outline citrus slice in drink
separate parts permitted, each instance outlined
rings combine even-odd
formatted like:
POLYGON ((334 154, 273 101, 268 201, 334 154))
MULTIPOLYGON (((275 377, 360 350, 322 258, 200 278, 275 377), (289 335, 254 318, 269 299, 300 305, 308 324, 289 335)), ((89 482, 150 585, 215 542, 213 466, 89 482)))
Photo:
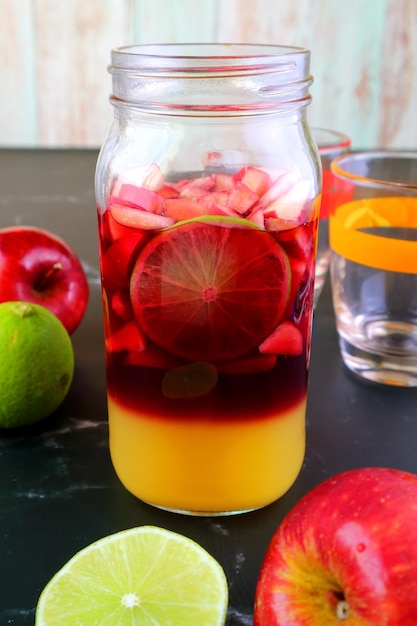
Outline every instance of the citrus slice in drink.
POLYGON ((36 626, 72 626, 76 624, 96 625, 109 624, 121 626, 150 625, 195 626, 200 623, 209 626, 219 626, 225 623, 228 600, 228 591, 226 577, 220 564, 197 543, 177 533, 153 526, 143 526, 114 534, 99 540, 77 553, 48 583, 40 596, 36 612, 36 626))
POLYGON ((176 355, 192 361, 222 361, 239 357, 259 345, 278 325, 285 311, 290 291, 291 271, 287 254, 273 236, 242 218, 211 216, 179 223, 156 236, 140 252, 131 277, 130 292, 135 317, 143 332, 161 347, 176 355))

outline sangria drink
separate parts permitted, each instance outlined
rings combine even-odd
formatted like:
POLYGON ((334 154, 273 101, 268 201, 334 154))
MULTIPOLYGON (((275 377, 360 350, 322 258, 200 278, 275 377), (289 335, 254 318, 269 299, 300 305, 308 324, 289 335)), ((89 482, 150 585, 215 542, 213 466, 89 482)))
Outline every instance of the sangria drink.
POLYGON ((98 206, 102 285, 104 306, 110 447, 114 467, 124 486, 139 498, 161 508, 203 515, 237 512, 259 508, 273 502, 289 489, 300 471, 305 451, 305 411, 314 290, 315 255, 319 201, 310 183, 291 170, 246 166, 232 172, 200 173, 167 179, 156 163, 123 171, 113 181, 106 206, 98 206))

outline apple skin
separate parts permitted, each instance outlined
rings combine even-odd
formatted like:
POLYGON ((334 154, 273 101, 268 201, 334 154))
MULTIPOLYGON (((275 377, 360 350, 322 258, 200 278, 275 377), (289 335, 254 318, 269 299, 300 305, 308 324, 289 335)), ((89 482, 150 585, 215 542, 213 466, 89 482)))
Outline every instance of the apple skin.
POLYGON ((13 301, 24 301, 42 305, 57 316, 70 334, 77 328, 85 312, 89 296, 89 286, 81 263, 76 255, 62 239, 46 230, 29 226, 20 226, 0 229, 0 302, 13 301))
POLYGON ((258 580, 255 597, 254 626, 417 626, 417 475, 394 469, 374 467, 349 470, 328 479, 313 489, 294 506, 276 530, 267 549, 258 580))

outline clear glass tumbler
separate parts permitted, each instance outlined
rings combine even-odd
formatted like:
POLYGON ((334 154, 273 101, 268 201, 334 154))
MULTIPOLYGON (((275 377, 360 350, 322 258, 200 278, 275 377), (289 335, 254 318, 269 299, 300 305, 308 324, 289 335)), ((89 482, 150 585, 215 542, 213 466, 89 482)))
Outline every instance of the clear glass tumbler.
POLYGON ((396 386, 417 386, 417 152, 405 151, 369 151, 353 153, 336 159, 331 165, 338 200, 330 218, 331 273, 334 307, 342 357, 347 368, 362 379, 396 386))
POLYGON ((97 166, 96 184, 105 333, 110 444, 113 466, 124 485, 139 498, 161 508, 197 515, 228 514, 259 508, 277 499, 291 486, 301 469, 305 448, 305 415, 313 297, 315 251, 320 193, 320 160, 306 122, 306 108, 310 100, 309 52, 300 48, 249 45, 184 45, 131 46, 112 51, 114 123, 101 150, 97 166))

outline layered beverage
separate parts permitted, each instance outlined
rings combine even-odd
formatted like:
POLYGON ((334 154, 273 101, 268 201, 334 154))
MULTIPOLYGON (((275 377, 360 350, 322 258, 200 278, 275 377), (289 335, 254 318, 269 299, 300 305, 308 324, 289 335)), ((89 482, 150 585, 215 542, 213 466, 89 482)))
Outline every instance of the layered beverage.
POLYGON ((246 166, 234 172, 201 173, 167 180, 157 164, 122 172, 113 182, 106 206, 99 206, 100 253, 105 325, 107 381, 111 456, 116 472, 126 488, 142 500, 165 509, 208 515, 249 510, 268 505, 288 490, 300 471, 305 451, 305 412, 312 315, 318 206, 310 182, 299 178, 296 171, 246 166))

